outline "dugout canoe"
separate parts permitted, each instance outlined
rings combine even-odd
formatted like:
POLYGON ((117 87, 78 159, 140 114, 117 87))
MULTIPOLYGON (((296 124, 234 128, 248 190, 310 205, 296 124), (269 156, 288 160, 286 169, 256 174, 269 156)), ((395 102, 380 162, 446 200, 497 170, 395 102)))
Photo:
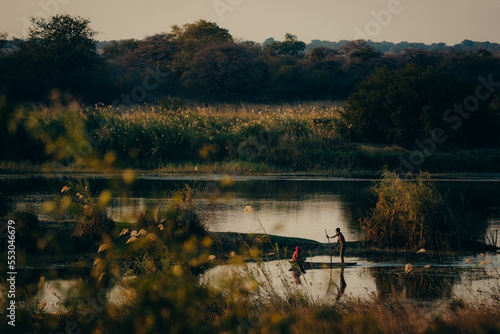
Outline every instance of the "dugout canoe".
MULTIPOLYGON (((319 269, 340 268, 353 266, 357 264, 357 262, 343 262, 345 263, 337 262, 329 263, 331 262, 303 262, 304 269, 319 269)), ((295 262, 291 261, 289 262, 293 265, 291 266, 295 265, 295 262)))

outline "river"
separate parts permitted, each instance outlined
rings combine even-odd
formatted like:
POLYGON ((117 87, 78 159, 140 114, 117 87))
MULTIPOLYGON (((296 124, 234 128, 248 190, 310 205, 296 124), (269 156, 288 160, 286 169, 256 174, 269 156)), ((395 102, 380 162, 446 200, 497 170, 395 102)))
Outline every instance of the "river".
MULTIPOLYGON (((155 208, 165 203, 173 190, 182 188, 186 183, 196 191, 195 203, 202 218, 209 230, 216 231, 249 233, 265 231, 270 234, 311 239, 321 242, 326 242, 324 229, 331 233, 339 226, 348 241, 358 240, 362 237, 359 221, 375 204, 375 198, 372 192, 373 179, 355 179, 322 177, 282 176, 223 176, 219 175, 189 176, 163 176, 145 175, 139 176, 126 192, 120 186, 120 177, 97 175, 76 175, 72 177, 88 180, 92 191, 97 194, 104 189, 115 189, 108 210, 109 216, 118 221, 133 223, 141 210, 148 206, 155 208), (254 207, 254 214, 245 214, 244 210, 246 206, 254 207)), ((416 274, 409 276, 404 273, 405 262, 401 260, 364 259, 347 257, 347 261, 358 262, 357 266, 343 270, 313 270, 298 278, 282 268, 283 264, 279 262, 270 262, 265 265, 277 282, 286 281, 292 285, 300 286, 316 298, 337 299, 343 294, 354 297, 382 296, 399 293, 411 299, 435 301, 453 297, 482 297, 493 286, 497 286, 500 278, 500 257, 498 253, 481 256, 477 254, 462 258, 451 257, 441 259, 439 263, 413 263, 416 274), (432 265, 428 271, 421 269, 426 265, 432 265)), ((472 210, 489 221, 489 233, 500 229, 500 178, 490 177, 444 178, 435 178, 437 188, 443 193, 448 193, 452 200, 457 201, 463 198, 472 210)), ((0 180, 0 192, 10 197, 16 207, 27 207, 37 213, 43 222, 55 219, 42 210, 43 203, 54 199, 60 192, 65 183, 64 179, 46 175, 1 175, 0 180)), ((220 266, 206 273, 204 277, 227 277, 227 271, 232 271, 236 267, 220 266)), ((315 261, 330 261, 325 258, 316 258, 315 261)), ((255 270, 255 264, 250 264, 250 271, 255 270)))

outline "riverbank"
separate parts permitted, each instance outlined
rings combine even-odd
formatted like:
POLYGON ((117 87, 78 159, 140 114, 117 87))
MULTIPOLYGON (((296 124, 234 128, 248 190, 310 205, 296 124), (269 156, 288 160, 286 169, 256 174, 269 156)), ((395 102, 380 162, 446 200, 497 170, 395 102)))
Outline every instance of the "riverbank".
MULTIPOLYGON (((257 257, 264 261, 270 261, 278 259, 291 259, 296 246, 301 246, 304 257, 329 256, 332 252, 334 259, 338 257, 338 247, 334 243, 323 243, 309 239, 256 233, 218 232, 208 232, 213 244, 210 251, 216 258, 211 265, 225 264, 231 262, 231 258, 236 255, 243 255, 243 259, 250 261, 255 261, 255 257, 245 257, 249 249, 256 249, 260 253, 257 257)), ((96 254, 102 242, 89 242, 88 238, 80 238, 72 235, 76 221, 41 221, 40 225, 41 229, 40 246, 35 253, 29 255, 21 251, 17 266, 24 268, 37 269, 35 268, 80 269, 91 268, 96 254)), ((362 241, 347 241, 346 257, 369 259, 377 259, 377 261, 388 261, 396 259, 410 262, 417 261, 427 261, 431 263, 443 262, 444 258, 464 256, 473 256, 489 252, 493 254, 500 249, 495 247, 481 243, 471 245, 471 249, 449 252, 418 252, 414 250, 382 249, 370 246, 362 241)), ((114 243, 125 243, 126 239, 117 237, 123 228, 135 228, 127 223, 119 223, 111 236, 114 243)), ((19 245, 21 250, 23 245, 19 245)))
MULTIPOLYGON (((188 177, 204 177, 229 175, 230 176, 257 176, 280 177, 332 177, 362 179, 379 179, 382 171, 373 169, 351 170, 344 171, 323 169, 304 171, 297 171, 292 168, 279 168, 263 164, 248 163, 235 161, 207 164, 170 164, 157 169, 106 168, 107 169, 78 166, 64 166, 52 163, 45 163, 37 164, 26 162, 0 161, 0 175, 12 176, 17 175, 40 175, 50 177, 67 177, 87 175, 92 176, 120 176, 125 175, 167 177, 171 176, 188 177)), ((500 179, 500 171, 498 172, 441 172, 429 173, 433 180, 465 180, 500 179)))
MULTIPOLYGON (((228 252, 238 250, 242 245, 253 246, 263 250, 263 257, 265 260, 284 259, 290 259, 296 246, 300 246, 303 250, 303 254, 307 257, 312 256, 330 255, 330 250, 334 257, 338 257, 339 250, 335 242, 329 243, 323 243, 308 239, 286 237, 273 235, 259 234, 250 234, 230 232, 218 232, 213 233, 214 239, 223 244, 222 249, 228 252), (279 254, 275 254, 276 250, 279 250, 279 254)), ((477 243, 468 249, 445 252, 432 252, 417 250, 381 249, 369 245, 361 241, 350 241, 346 242, 346 257, 369 258, 376 258, 381 260, 400 259, 411 261, 424 259, 428 260, 437 261, 446 257, 476 255, 485 252, 495 253, 500 248, 482 243, 477 243)))
POLYGON ((262 163, 256 163, 241 161, 234 161, 207 163, 185 163, 181 164, 177 163, 167 164, 157 168, 152 169, 134 168, 94 168, 87 166, 65 166, 55 163, 40 163, 4 161, 0 161, 0 174, 11 175, 40 174, 49 175, 62 175, 66 176, 86 174, 96 175, 118 175, 130 171, 136 175, 152 175, 163 176, 167 175, 184 176, 190 176, 220 174, 224 174, 242 176, 267 175, 286 176, 326 176, 359 178, 374 177, 381 173, 377 170, 340 170, 323 168, 307 170, 297 170, 294 168, 278 167, 262 163))

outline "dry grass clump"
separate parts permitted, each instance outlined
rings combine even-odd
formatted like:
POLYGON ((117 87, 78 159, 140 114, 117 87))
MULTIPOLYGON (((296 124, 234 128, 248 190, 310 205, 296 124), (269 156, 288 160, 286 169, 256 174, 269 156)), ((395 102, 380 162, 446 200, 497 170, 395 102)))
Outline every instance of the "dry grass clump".
POLYGON ((73 232, 73 235, 81 240, 86 239, 90 239, 94 241, 99 241, 102 237, 111 233, 115 226, 115 222, 107 215, 105 209, 111 198, 111 192, 108 190, 101 192, 99 196, 92 194, 88 182, 81 182, 68 181, 61 191, 62 194, 68 194, 72 197, 67 198, 72 202, 69 206, 73 213, 78 215, 77 223, 73 232))
POLYGON ((79 219, 73 233, 74 236, 79 237, 88 237, 96 241, 100 240, 103 236, 111 233, 115 226, 115 222, 101 209, 96 207, 92 207, 85 210, 85 214, 79 219))
POLYGON ((375 193, 378 198, 376 206, 362 222, 365 240, 370 242, 379 247, 389 247, 409 249, 447 250, 464 248, 468 245, 477 241, 481 235, 484 235, 487 223, 466 210, 465 205, 458 206, 451 203, 449 199, 438 192, 431 180, 429 173, 423 173, 403 179, 395 173, 384 170, 382 178, 374 188, 375 193))
POLYGON ((140 213, 137 224, 137 228, 143 228, 149 231, 158 231, 158 227, 161 226, 162 234, 177 240, 177 243, 190 237, 202 238, 207 235, 207 231, 196 211, 193 201, 194 192, 189 186, 185 185, 183 189, 178 190, 173 193, 169 203, 164 208, 160 207, 156 210, 151 208, 147 208, 140 213))

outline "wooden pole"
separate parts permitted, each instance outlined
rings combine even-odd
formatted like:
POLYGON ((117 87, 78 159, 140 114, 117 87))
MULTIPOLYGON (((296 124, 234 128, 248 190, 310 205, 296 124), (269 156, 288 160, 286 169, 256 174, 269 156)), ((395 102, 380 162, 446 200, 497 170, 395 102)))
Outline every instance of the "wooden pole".
POLYGON ((330 263, 332 267, 332 257, 333 257, 331 244, 330 241, 330 237, 329 239, 328 234, 325 228, 325 233, 329 244, 330 252, 330 263))

